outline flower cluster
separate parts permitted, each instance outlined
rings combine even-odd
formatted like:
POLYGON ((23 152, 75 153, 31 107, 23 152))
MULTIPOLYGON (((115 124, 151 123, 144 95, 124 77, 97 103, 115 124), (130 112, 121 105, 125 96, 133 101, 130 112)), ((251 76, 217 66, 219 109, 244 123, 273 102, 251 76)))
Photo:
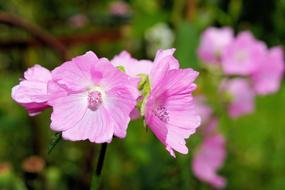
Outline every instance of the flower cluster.
MULTIPOLYGON (((203 32, 201 38, 197 54, 204 64, 206 70, 212 77, 216 77, 213 83, 214 87, 219 98, 217 102, 222 103, 221 107, 226 106, 228 111, 228 115, 232 118, 236 118, 246 114, 252 113, 255 109, 255 96, 260 95, 265 95, 279 91, 281 81, 284 73, 284 57, 281 47, 268 48, 265 43, 256 39, 249 31, 241 32, 235 37, 232 29, 227 27, 223 28, 218 28, 210 27, 203 32)), ((199 131, 202 138, 202 143, 198 146, 196 151, 192 160, 192 166, 193 174, 200 180, 209 184, 217 189, 225 188, 226 183, 226 179, 216 173, 222 167, 226 156, 225 137, 219 132, 217 127, 219 123, 219 113, 209 106, 207 96, 201 95, 195 99, 197 109, 203 121, 199 131)), ((203 88, 199 91, 203 93, 203 88)))
POLYGON ((113 136, 123 138, 126 136, 128 125, 131 119, 140 116, 144 118, 147 125, 170 153, 171 155, 175 157, 174 151, 186 154, 188 151, 185 140, 193 133, 200 124, 200 118, 195 109, 192 93, 196 88, 194 81, 199 73, 191 69, 180 69, 178 60, 173 56, 174 49, 159 50, 156 55, 154 61, 144 60, 137 60, 131 57, 129 53, 125 51, 116 56, 110 61, 105 58, 98 58, 95 53, 89 51, 83 55, 76 57, 69 61, 65 62, 50 72, 41 66, 36 65, 26 71, 19 85, 15 86, 12 90, 12 98, 18 103, 27 109, 30 115, 35 115, 47 108, 52 108, 51 121, 51 129, 62 133, 63 138, 71 141, 88 140, 95 143, 111 143, 113 136))
POLYGON ((225 139, 223 135, 218 131, 217 126, 218 128, 219 119, 215 115, 211 107, 207 104, 207 100, 205 96, 200 95, 196 97, 196 104, 198 112, 201 116, 202 120, 200 131, 202 135, 202 143, 198 147, 193 157, 192 164, 192 170, 194 175, 199 179, 204 182, 208 183, 215 188, 220 189, 224 188, 226 184, 226 179, 223 177, 217 174, 218 170, 223 166, 226 155, 225 144, 225 139))
POLYGON ((200 45, 198 49, 198 55, 204 63, 211 67, 216 67, 227 77, 221 84, 221 91, 230 95, 230 103, 228 107, 230 116, 235 118, 245 114, 253 112, 254 108, 254 97, 257 95, 265 95, 279 91, 281 81, 284 73, 284 58, 282 49, 279 47, 268 48, 265 43, 257 39, 248 31, 240 32, 235 38, 232 30, 229 28, 221 28, 221 29, 210 27, 202 35, 200 45))

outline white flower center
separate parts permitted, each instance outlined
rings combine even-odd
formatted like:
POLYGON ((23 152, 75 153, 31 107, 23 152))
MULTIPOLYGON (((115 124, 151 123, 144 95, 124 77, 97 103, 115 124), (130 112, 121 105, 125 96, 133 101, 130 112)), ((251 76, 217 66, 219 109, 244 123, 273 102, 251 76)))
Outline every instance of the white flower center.
POLYGON ((95 88, 90 88, 90 90, 88 92, 88 108, 92 110, 92 111, 96 111, 100 106, 103 102, 103 100, 104 92, 98 87, 93 87, 95 88))

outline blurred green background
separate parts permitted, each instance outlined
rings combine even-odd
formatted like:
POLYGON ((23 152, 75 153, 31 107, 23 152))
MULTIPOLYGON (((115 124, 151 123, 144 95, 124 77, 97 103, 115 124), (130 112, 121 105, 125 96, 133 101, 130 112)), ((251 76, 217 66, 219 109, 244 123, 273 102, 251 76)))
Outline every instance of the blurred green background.
MULTIPOLYGON (((130 51, 135 58, 153 59, 155 49, 174 47, 178 50, 175 54, 183 67, 191 67, 198 70, 202 67, 196 56, 196 50, 201 32, 209 26, 231 26, 236 31, 251 30, 257 38, 266 41, 269 46, 285 44, 285 0, 136 0, 125 0, 126 5, 122 14, 114 11, 114 1, 101 0, 69 1, 47 0, 0 0, 0 157, 0 190, 40 189, 57 190, 89 189, 92 170, 95 166, 100 146, 86 142, 60 142, 51 154, 47 156, 47 148, 53 134, 49 127, 50 110, 33 118, 28 117, 27 112, 10 98, 11 89, 22 76, 24 70, 37 63, 51 69, 61 64, 64 59, 79 55, 89 50, 95 51, 98 56, 110 58, 124 49, 130 51), (162 31, 159 36, 155 30, 162 31)), ((283 84, 279 93, 257 98, 255 113, 232 121, 222 112, 220 126, 227 139, 227 149, 228 155, 224 166, 219 173, 227 178, 227 189, 285 189, 285 85, 283 84)), ((212 189, 194 177, 191 170, 191 159, 200 140, 199 135, 195 135, 187 141, 191 151, 187 156, 177 154, 177 159, 173 159, 150 131, 145 131, 140 120, 131 123, 126 139, 114 139, 108 148, 102 176, 101 189, 212 189)))

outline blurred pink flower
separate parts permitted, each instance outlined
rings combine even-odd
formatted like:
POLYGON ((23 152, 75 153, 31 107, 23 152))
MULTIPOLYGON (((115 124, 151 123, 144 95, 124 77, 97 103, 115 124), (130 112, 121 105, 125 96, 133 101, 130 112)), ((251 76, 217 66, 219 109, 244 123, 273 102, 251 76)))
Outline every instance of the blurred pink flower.
POLYGON ((223 28, 219 28, 211 27, 205 30, 202 34, 199 47, 198 50, 198 56, 206 63, 217 64, 221 64, 220 57, 223 52, 228 45, 233 41, 234 37, 232 29, 227 27, 223 28))
POLYGON ((200 116, 201 118, 202 124, 206 124, 210 119, 213 113, 213 112, 212 108, 208 105, 206 101, 206 97, 202 95, 200 95, 195 97, 195 103, 197 111, 197 112, 200 116))
POLYGON ((49 107, 47 103, 48 99, 47 84, 49 83, 47 82, 51 80, 51 75, 50 71, 43 67, 39 65, 34 65, 33 67, 28 69, 24 74, 24 79, 20 81, 20 84, 12 88, 12 97, 15 101, 21 105, 26 108, 29 113, 30 117, 38 114, 42 111, 48 107, 49 107))
POLYGON ((56 95, 51 95, 48 103, 53 107, 51 128, 56 131, 61 131, 63 138, 71 141, 84 140, 88 139, 92 142, 98 143, 111 142, 113 135, 122 138, 126 137, 126 132, 130 118, 130 113, 136 104, 136 100, 139 95, 137 88, 138 81, 129 77, 124 73, 115 68, 106 58, 98 59, 93 52, 90 51, 83 55, 76 57, 53 70, 52 75, 53 79, 51 87, 51 91, 56 95), (58 91, 60 95, 56 92, 58 91))
POLYGON ((223 82, 221 86, 222 91, 226 93, 230 96, 230 101, 228 107, 229 114, 232 118, 236 118, 243 115, 248 114, 253 112, 255 108, 255 94, 251 86, 250 85, 248 80, 240 78, 235 78, 237 79, 232 79, 224 81, 223 82))
MULTIPOLYGON (((226 155, 225 145, 225 141, 224 137, 216 132, 213 132, 206 135, 204 140, 202 144, 199 146, 198 150, 194 155, 192 162, 192 169, 195 176, 200 180, 210 184, 212 186, 217 189, 221 189, 225 187, 226 183, 226 181, 224 177, 217 175, 217 171, 223 166, 226 155)), ((212 124, 217 125, 216 119, 212 124)))
POLYGON ((284 58, 283 51, 281 47, 275 47, 267 51, 267 55, 258 68, 253 74, 251 78, 252 78, 254 88, 256 93, 259 94, 263 95, 276 92, 279 90, 280 86, 284 73, 284 58))
POLYGON ((118 55, 114 56, 114 57, 111 61, 112 64, 117 67, 119 66, 123 66, 125 70, 126 74, 127 74, 133 77, 137 76, 140 74, 144 74, 149 75, 152 66, 152 62, 147 60, 138 60, 132 57, 131 56, 127 51, 123 51, 118 55))
POLYGON ((115 1, 111 3, 109 7, 109 12, 113 15, 123 16, 129 14, 130 10, 129 6, 126 2, 122 1, 115 1))
POLYGON ((165 50, 166 51, 158 50, 149 78, 150 79, 151 91, 147 99, 145 106, 145 119, 147 124, 156 136, 165 146, 172 156, 175 157, 174 150, 184 154, 188 154, 188 149, 185 141, 191 134, 195 133, 196 129, 200 124, 200 117, 197 115, 192 96, 192 92, 197 86, 193 83, 199 73, 191 69, 178 69, 179 65, 177 60, 172 55, 175 49, 165 50))
POLYGON ((222 64, 225 74, 238 75, 249 75, 253 73, 259 66, 261 62, 266 54, 266 46, 263 42, 259 41, 256 40, 253 35, 249 32, 241 32, 233 42, 229 44, 225 50, 222 55, 222 64))
POLYGON ((89 21, 87 17, 85 16, 87 15, 81 14, 78 14, 71 16, 68 21, 71 27, 76 28, 81 28, 87 25, 89 21))

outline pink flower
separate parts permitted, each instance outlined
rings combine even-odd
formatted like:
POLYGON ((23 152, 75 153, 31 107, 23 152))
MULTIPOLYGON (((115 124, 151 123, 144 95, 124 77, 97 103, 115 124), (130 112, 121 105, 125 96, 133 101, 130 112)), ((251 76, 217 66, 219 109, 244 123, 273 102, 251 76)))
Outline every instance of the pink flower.
POLYGON ((110 143, 112 139, 113 135, 122 138, 126 137, 126 132, 130 118, 130 113, 136 104, 136 100, 138 95, 137 85, 138 81, 128 77, 127 75, 116 68, 106 59, 98 59, 93 52, 90 51, 85 54, 72 59, 71 61, 66 62, 57 68, 52 73, 53 80, 49 85, 50 92, 54 92, 50 96, 49 104, 53 107, 51 128, 56 131, 61 131, 64 139, 73 141, 89 139, 91 142, 100 143, 106 142, 110 143))
POLYGON ((109 7, 109 10, 111 14, 121 16, 128 15, 130 13, 130 9, 128 4, 123 1, 114 1, 116 2, 112 2, 109 7))
POLYGON ((20 81, 20 84, 12 88, 12 97, 15 101, 21 105, 26 108, 29 113, 30 117, 38 114, 42 111, 48 107, 47 100, 48 102, 47 84, 51 79, 51 75, 50 71, 39 65, 34 65, 33 67, 28 69, 24 74, 24 79, 20 81))
POLYGON ((166 51, 159 50, 157 53, 152 70, 149 77, 151 87, 151 91, 147 99, 145 106, 145 119, 146 123, 156 136, 165 146, 172 156, 175 157, 174 150, 184 154, 188 154, 188 149, 185 141, 191 134, 195 133, 196 129, 200 124, 200 117, 197 115, 193 100, 192 91, 197 87, 193 82, 199 73, 191 69, 178 69, 178 62, 172 55, 175 50, 164 50, 166 51))
POLYGON ((221 87, 223 91, 229 95, 231 99, 228 108, 229 114, 232 118, 236 118, 242 115, 248 114, 253 112, 255 108, 255 95, 252 88, 249 83, 246 79, 237 78, 235 79, 228 80, 223 82, 221 87))
POLYGON ((249 75, 253 73, 259 66, 263 58, 266 54, 266 45, 262 42, 256 40, 250 32, 241 32, 233 42, 229 44, 225 50, 222 55, 222 64, 224 71, 227 74, 238 75, 249 75))
POLYGON ((234 38, 232 29, 227 27, 223 28, 220 28, 210 27, 203 32, 201 37, 200 44, 198 50, 198 56, 206 63, 216 64, 220 64, 220 57, 223 52, 228 45, 232 42, 234 38))
POLYGON ((218 175, 217 172, 223 165, 225 158, 226 154, 225 147, 225 141, 224 137, 216 132, 213 132, 213 133, 206 135, 204 140, 203 142, 194 156, 192 162, 192 169, 195 176, 202 181, 208 183, 215 188, 220 189, 224 188, 226 184, 226 181, 224 177, 218 175))
POLYGON ((140 74, 144 74, 148 75, 150 73, 152 66, 152 62, 147 60, 142 60, 138 61, 137 59, 132 58, 130 54, 126 51, 123 51, 118 55, 114 57, 111 61, 112 64, 117 67, 120 66, 124 67, 126 73, 131 76, 133 77, 137 77, 140 74))
POLYGON ((281 81, 283 77, 284 73, 284 57, 283 52, 281 47, 276 47, 269 50, 268 51, 267 55, 256 71, 256 72, 253 73, 252 78, 254 88, 256 93, 259 94, 263 95, 276 92, 279 90, 281 81))
POLYGON ((202 95, 198 95, 200 96, 195 97, 195 100, 197 112, 200 116, 201 118, 202 124, 205 124, 211 119, 213 112, 212 108, 208 105, 206 101, 206 97, 202 95))

